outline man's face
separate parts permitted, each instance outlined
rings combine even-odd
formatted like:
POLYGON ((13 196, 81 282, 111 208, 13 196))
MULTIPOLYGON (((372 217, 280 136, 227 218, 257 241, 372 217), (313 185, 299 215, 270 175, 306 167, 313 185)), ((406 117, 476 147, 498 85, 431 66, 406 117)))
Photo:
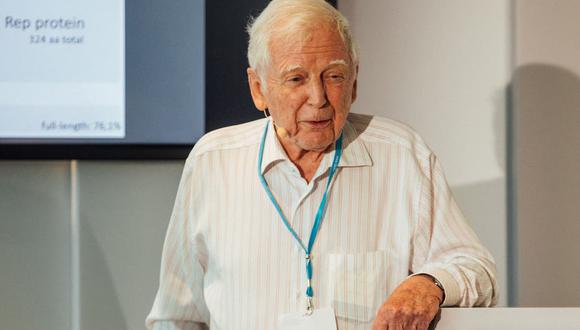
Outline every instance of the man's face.
POLYGON ((281 141, 285 148, 289 147, 303 151, 323 151, 336 140, 345 124, 348 112, 356 94, 356 70, 353 66, 347 50, 339 34, 330 28, 323 26, 310 34, 306 40, 284 40, 273 37, 270 44, 271 62, 266 74, 266 91, 261 91, 261 84, 251 69, 248 70, 253 99, 259 109, 267 108, 271 114, 276 125, 285 129, 288 133, 281 137, 281 141))

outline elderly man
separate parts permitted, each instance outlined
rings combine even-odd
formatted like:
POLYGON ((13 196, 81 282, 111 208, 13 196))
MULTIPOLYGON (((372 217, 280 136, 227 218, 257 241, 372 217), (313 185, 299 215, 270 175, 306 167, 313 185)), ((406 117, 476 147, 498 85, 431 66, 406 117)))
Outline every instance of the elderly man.
POLYGON ((439 161, 417 134, 402 124, 386 119, 348 113, 356 97, 358 61, 347 20, 324 0, 273 0, 249 26, 248 75, 251 93, 256 107, 270 116, 264 119, 211 132, 198 141, 186 162, 164 247, 159 290, 146 325, 154 329, 425 329, 442 306, 491 306, 497 301, 494 262, 465 222, 447 185, 439 161))

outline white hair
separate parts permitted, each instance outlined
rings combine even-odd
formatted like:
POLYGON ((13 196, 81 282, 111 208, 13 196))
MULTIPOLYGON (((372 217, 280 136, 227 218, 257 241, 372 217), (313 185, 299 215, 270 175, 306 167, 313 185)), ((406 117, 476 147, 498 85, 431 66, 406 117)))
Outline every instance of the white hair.
POLYGON ((264 85, 264 74, 270 63, 270 39, 275 33, 277 38, 284 38, 288 39, 305 34, 319 27, 321 22, 334 26, 342 39, 350 57, 351 62, 355 67, 358 63, 358 57, 355 44, 352 38, 349 21, 337 10, 324 0, 272 0, 257 18, 251 19, 246 29, 249 35, 248 49, 247 54, 249 66, 255 70, 264 85))

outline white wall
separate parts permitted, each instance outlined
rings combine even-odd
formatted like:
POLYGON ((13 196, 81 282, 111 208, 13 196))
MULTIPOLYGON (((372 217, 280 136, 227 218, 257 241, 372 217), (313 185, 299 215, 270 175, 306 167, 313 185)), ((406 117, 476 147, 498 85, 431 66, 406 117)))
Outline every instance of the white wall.
POLYGON ((580 193, 580 0, 517 0, 516 5, 516 28, 515 113, 516 133, 517 207, 518 221, 517 225, 519 270, 518 299, 521 306, 580 306, 580 257, 580 214, 577 209, 580 193))
POLYGON ((507 303, 507 287, 506 158, 506 97, 511 71, 510 63, 511 49, 510 2, 506 0, 481 1, 477 0, 406 1, 398 0, 339 0, 339 8, 350 20, 360 53, 359 95, 352 111, 390 117, 405 122, 420 132, 442 161, 450 184, 464 212, 482 240, 496 258, 501 289, 501 306, 507 303))

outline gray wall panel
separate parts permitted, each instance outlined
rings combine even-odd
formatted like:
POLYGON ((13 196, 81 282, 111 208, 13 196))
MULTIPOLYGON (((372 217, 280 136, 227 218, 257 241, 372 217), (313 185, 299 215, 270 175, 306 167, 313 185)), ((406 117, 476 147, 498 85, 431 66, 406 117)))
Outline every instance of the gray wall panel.
POLYGON ((183 165, 183 161, 127 162, 94 162, 84 161, 79 163, 80 263, 80 322, 82 330, 123 329, 143 329, 145 318, 151 307, 157 287, 162 244, 169 219, 183 165))
POLYGON ((69 162, 20 162, 4 161, 0 163, 0 320, 2 329, 35 330, 39 329, 56 330, 68 329, 70 322, 70 283, 69 206, 69 162))

